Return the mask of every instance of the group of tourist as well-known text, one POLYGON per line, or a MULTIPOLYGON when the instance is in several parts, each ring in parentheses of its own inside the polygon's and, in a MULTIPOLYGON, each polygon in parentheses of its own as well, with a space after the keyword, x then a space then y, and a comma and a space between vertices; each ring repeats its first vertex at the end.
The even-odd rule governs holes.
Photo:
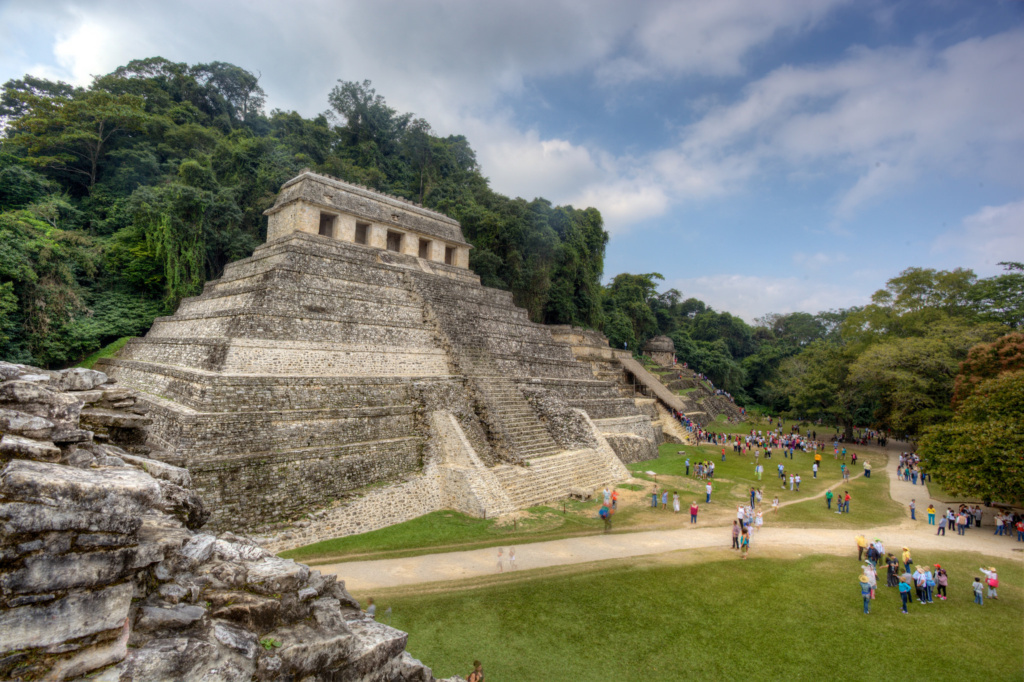
POLYGON ((907 453, 905 452, 900 454, 897 470, 897 480, 909 482, 915 485, 920 481, 921 486, 931 480, 930 474, 923 470, 922 471, 920 459, 916 453, 907 453))
MULTIPOLYGON (((871 543, 862 535, 857 535, 856 540, 858 552, 858 561, 862 562, 862 573, 859 577, 864 613, 870 614, 870 602, 876 599, 878 567, 884 563, 887 578, 886 587, 897 589, 901 599, 901 612, 908 615, 910 604, 916 599, 920 605, 933 604, 936 597, 941 601, 947 600, 950 578, 947 571, 940 565, 915 564, 910 547, 903 546, 899 557, 886 552, 880 538, 871 543)), ((991 599, 997 599, 998 577, 996 567, 979 568, 981 576, 975 576, 970 590, 976 604, 983 605, 983 590, 987 586, 987 596, 991 599)))

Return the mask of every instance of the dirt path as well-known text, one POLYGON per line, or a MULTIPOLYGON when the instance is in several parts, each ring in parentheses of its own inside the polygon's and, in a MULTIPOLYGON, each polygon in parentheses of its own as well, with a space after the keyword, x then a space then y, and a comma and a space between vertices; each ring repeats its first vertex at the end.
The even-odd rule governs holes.
MULTIPOLYGON (((698 526, 676 529, 578 537, 516 546, 517 568, 522 570, 642 556, 687 549, 728 548, 731 542, 730 525, 698 526)), ((316 568, 323 573, 336 574, 344 579, 349 590, 360 591, 425 583, 459 580, 497 574, 497 548, 431 554, 414 557, 321 565, 316 568)), ((1024 544, 992 535, 986 527, 971 530, 962 537, 954 532, 938 537, 933 526, 928 526, 925 514, 919 513, 917 522, 912 522, 908 519, 902 524, 860 529, 869 538, 880 537, 889 551, 907 545, 915 551, 947 550, 974 551, 1022 564, 1024 544)), ((857 531, 845 529, 776 528, 766 526, 752 534, 751 555, 756 556, 759 548, 813 547, 817 551, 831 553, 854 553, 857 531)), ((929 502, 925 487, 899 481, 896 476, 896 457, 890 457, 887 467, 892 499, 905 504, 915 496, 920 513, 929 502)), ((824 496, 824 491, 818 495, 800 501, 824 496)))

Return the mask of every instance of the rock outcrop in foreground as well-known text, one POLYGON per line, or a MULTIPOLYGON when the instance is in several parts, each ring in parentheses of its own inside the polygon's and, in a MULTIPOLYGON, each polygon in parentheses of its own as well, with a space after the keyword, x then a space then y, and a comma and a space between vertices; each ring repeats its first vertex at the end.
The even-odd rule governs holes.
POLYGON ((246 538, 227 533, 217 536, 197 532, 208 517, 186 470, 149 458, 146 443, 147 416, 136 412, 134 394, 113 384, 104 373, 80 369, 52 372, 0 362, 0 679, 45 680, 89 679, 95 681, 202 680, 206 681, 301 680, 431 681, 431 671, 404 652, 407 634, 365 617, 342 583, 294 561, 277 558, 246 538))

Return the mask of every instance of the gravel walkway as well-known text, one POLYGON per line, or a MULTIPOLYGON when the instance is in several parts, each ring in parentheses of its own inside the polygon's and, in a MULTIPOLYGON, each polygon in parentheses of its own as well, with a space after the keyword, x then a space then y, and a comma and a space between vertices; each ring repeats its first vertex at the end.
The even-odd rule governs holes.
MULTIPOLYGON (((516 546, 517 566, 521 570, 634 557, 688 549, 714 548, 725 549, 731 545, 730 525, 713 526, 578 537, 516 546)), ((348 589, 360 591, 433 582, 463 580, 497 573, 497 548, 431 554, 404 558, 329 564, 315 567, 323 573, 337 574, 345 580, 348 589)), ((908 516, 903 524, 860 529, 870 539, 880 537, 889 552, 909 545, 914 551, 947 550, 976 551, 1024 564, 1024 544, 992 535, 990 528, 972 529, 962 537, 953 531, 937 537, 935 527, 927 525, 925 513, 929 500, 926 486, 915 486, 896 478, 897 457, 890 455, 888 467, 891 498, 906 505, 912 497, 917 499, 918 520, 912 523, 908 516)), ((751 556, 756 556, 759 547, 779 548, 810 547, 817 552, 854 554, 856 531, 847 529, 777 528, 766 526, 751 535, 751 556)), ((937 509, 944 510, 947 505, 935 502, 937 509)))

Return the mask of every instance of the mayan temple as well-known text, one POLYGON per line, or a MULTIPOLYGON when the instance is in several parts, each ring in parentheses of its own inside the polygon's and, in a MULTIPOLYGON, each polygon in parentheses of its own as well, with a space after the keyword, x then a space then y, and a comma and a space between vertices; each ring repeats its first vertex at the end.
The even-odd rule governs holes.
POLYGON ((154 456, 188 468, 212 515, 211 526, 253 529, 316 512, 316 529, 295 535, 293 543, 369 530, 447 507, 478 516, 492 516, 625 479, 627 462, 656 456, 657 430, 632 399, 585 362, 578 362, 569 343, 555 339, 549 327, 531 322, 508 292, 485 287, 468 267, 470 248, 457 221, 407 201, 307 171, 286 183, 268 214, 268 239, 251 257, 233 263, 198 296, 183 300, 173 316, 158 318, 145 338, 133 340, 101 369, 141 394, 154 421, 149 444, 154 456))

